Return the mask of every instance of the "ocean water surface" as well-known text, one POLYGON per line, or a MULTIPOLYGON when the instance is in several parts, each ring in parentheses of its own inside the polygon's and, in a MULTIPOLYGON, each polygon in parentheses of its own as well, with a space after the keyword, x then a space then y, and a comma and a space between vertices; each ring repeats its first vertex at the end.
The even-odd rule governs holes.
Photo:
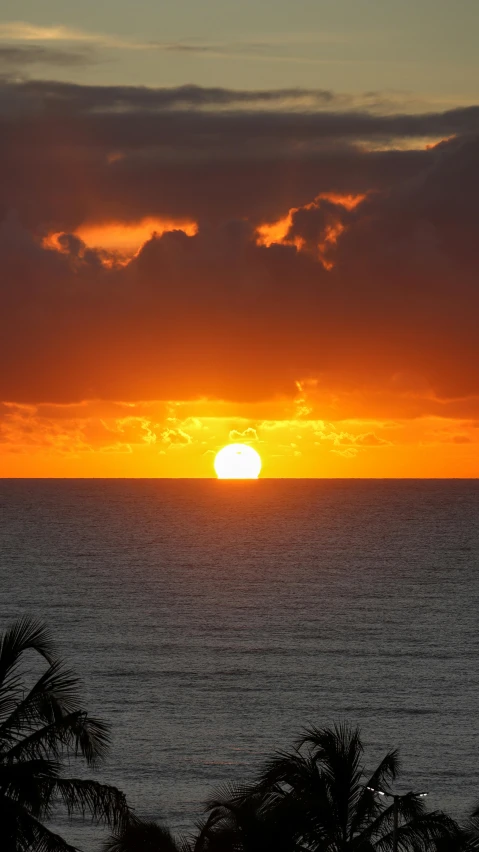
MULTIPOLYGON (((89 708, 111 724, 113 741, 110 757, 98 776, 121 787, 141 816, 165 819, 176 831, 191 831, 207 795, 224 781, 248 779, 274 749, 287 747, 305 726, 345 720, 360 724, 367 748, 365 761, 371 769, 390 747, 400 747, 403 769, 398 791, 429 789, 428 805, 461 816, 479 801, 479 481, 260 480, 252 483, 203 480, 0 480, 0 629, 25 613, 44 618, 53 630, 64 657, 82 677, 89 708)), ((99 848, 100 831, 73 827, 68 836, 92 851, 99 848)))

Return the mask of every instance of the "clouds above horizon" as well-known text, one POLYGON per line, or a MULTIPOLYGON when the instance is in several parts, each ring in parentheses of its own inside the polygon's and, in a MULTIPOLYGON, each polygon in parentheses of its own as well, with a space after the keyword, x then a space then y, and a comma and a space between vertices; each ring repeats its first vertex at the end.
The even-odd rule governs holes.
POLYGON ((33 66, 49 66, 65 68, 94 64, 98 59, 93 52, 88 49, 78 50, 68 50, 37 45, 22 44, 18 45, 0 45, 0 74, 22 71, 33 66))
POLYGON ((19 46, 25 43, 74 45, 80 43, 90 48, 94 47, 117 51, 154 51, 189 54, 204 54, 218 58, 240 58, 246 62, 249 57, 256 61, 262 59, 272 62, 276 61, 316 65, 322 65, 324 60, 318 57, 284 54, 284 47, 316 47, 329 43, 334 45, 351 43, 352 38, 343 33, 329 32, 292 32, 281 34, 263 34, 259 37, 220 39, 207 39, 195 38, 168 40, 160 40, 152 38, 140 39, 57 24, 44 25, 18 20, 0 21, 0 42, 13 42, 19 46))
POLYGON ((479 108, 411 115, 329 108, 326 92, 320 108, 294 111, 276 106, 285 94, 185 87, 174 89, 97 88, 33 81, 15 84, 6 80, 0 88, 0 251, 1 277, 0 356, 5 367, 0 378, 0 398, 15 404, 77 403, 86 399, 133 401, 210 398, 242 404, 295 396, 297 381, 318 381, 323 394, 351 400, 356 392, 371 399, 394 399, 420 417, 453 407, 453 417, 479 418, 478 266, 479 258, 479 108), (149 238, 127 262, 101 246, 86 246, 76 233, 87 226, 121 227, 149 219, 196 222, 199 231, 188 236, 180 230, 149 238), (262 245, 257 228, 268 225, 274 238, 262 245), (44 240, 53 233, 64 235, 56 248, 44 240))

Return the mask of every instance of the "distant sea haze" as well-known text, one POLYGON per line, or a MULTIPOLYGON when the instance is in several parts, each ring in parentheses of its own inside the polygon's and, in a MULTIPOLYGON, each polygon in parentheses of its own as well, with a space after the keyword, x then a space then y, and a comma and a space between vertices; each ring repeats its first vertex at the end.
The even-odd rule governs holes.
MULTIPOLYGON (((98 776, 121 787, 142 817, 165 818, 175 831, 189 831, 200 814, 203 800, 221 782, 247 780, 274 749, 288 747, 302 728, 346 719, 361 726, 369 757, 375 765, 389 747, 400 747, 403 767, 399 791, 428 789, 428 807, 441 808, 460 818, 479 800, 479 675, 479 480, 423 481, 307 480, 236 482, 205 480, 0 480, 0 629, 24 613, 44 618, 52 629, 66 661, 83 677, 88 708, 112 724, 113 744, 110 757, 98 776)), ((98 848, 101 831, 73 826, 68 836, 90 851, 98 848)))

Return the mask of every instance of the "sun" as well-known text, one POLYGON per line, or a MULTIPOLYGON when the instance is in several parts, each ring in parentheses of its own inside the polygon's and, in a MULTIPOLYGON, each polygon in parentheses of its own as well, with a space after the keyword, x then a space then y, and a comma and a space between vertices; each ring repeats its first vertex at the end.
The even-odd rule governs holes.
POLYGON ((243 444, 231 444, 224 447, 217 453, 214 463, 214 468, 219 479, 257 479, 261 470, 262 464, 259 454, 250 446, 243 444))

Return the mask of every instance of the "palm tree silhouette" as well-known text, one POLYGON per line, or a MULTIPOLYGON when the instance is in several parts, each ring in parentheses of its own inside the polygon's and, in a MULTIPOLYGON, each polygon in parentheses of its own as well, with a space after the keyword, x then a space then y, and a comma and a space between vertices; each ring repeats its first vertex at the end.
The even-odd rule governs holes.
POLYGON ((479 804, 471 814, 464 828, 464 848, 471 852, 479 852, 479 804))
MULTIPOLYGON (((256 782, 248 787, 228 788, 209 803, 209 817, 203 829, 201 851, 206 852, 254 852, 279 849, 300 852, 391 852, 394 846, 394 806, 368 788, 390 792, 390 783, 396 779, 399 767, 398 751, 390 751, 373 773, 366 773, 362 763, 363 749, 359 730, 343 724, 331 728, 308 730, 291 753, 279 753, 270 760, 256 782)), ((460 838, 459 828, 455 822, 441 812, 425 812, 424 801, 412 792, 398 798, 397 848, 402 852, 419 852, 436 849, 438 843, 450 842, 456 848, 460 838)))
POLYGON ((276 798, 267 791, 233 785, 225 785, 206 803, 207 819, 198 826, 199 832, 191 848, 193 852, 266 852, 270 850, 277 852, 291 852, 293 847, 287 824, 288 816, 287 809, 274 808, 276 798))
POLYGON ((124 795, 114 787, 82 778, 64 778, 62 772, 65 760, 79 758, 89 767, 94 767, 104 758, 109 742, 108 729, 104 723, 89 716, 82 706, 79 694, 79 680, 57 659, 51 636, 44 624, 24 617, 4 633, 0 640, 0 846, 2 852, 73 852, 75 848, 45 826, 58 806, 64 806, 68 815, 90 816, 94 821, 103 822, 112 827, 121 826, 127 817, 128 811, 124 795), (44 669, 32 686, 28 687, 24 667, 25 653, 33 651, 44 669))
POLYGON ((135 816, 131 815, 128 821, 103 844, 103 852, 179 852, 188 848, 185 844, 177 844, 170 832, 166 827, 152 821, 144 821, 135 816))

